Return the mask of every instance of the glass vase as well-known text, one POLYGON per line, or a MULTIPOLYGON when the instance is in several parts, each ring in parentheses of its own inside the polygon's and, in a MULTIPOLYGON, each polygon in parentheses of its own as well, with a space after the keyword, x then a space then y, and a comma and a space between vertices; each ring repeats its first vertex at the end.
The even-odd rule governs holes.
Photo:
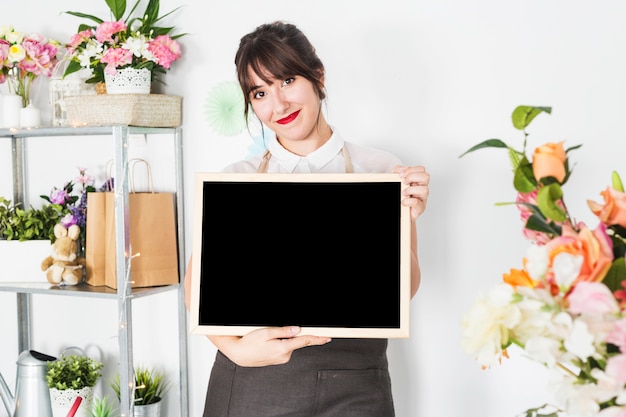
POLYGON ((30 94, 32 82, 36 79, 36 75, 22 71, 18 67, 14 67, 9 70, 7 79, 9 92, 11 94, 15 94, 21 97, 22 103, 22 107, 27 107, 30 102, 30 94))

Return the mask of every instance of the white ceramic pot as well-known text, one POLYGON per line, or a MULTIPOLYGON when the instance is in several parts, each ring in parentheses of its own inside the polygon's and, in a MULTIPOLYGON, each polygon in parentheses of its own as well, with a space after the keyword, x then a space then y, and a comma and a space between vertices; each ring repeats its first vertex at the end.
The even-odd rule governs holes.
POLYGON ((4 282, 27 283, 32 282, 47 283, 45 272, 41 269, 41 262, 48 256, 52 254, 52 246, 50 240, 33 240, 20 242, 16 240, 0 240, 0 264, 3 265, 0 277, 0 282, 4 282))
POLYGON ((118 69, 116 75, 112 76, 105 73, 105 81, 107 94, 150 94, 151 86, 151 72, 146 69, 125 68, 123 69, 118 69))
POLYGON ((93 400, 93 387, 85 387, 79 390, 70 389, 66 390, 59 390, 54 388, 50 388, 50 394, 53 417, 67 417, 69 412, 77 400, 77 397, 81 397, 80 403, 74 417, 90 417, 93 400))

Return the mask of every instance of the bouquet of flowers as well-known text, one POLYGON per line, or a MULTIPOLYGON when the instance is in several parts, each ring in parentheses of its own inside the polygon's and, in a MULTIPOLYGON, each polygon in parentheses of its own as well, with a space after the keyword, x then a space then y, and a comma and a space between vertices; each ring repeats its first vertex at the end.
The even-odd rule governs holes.
POLYGON ((587 199, 587 205, 599 220, 595 229, 575 220, 568 211, 562 188, 571 176, 569 153, 581 146, 564 148, 564 142, 548 143, 535 148, 531 159, 526 154, 526 128, 537 115, 552 112, 550 107, 517 106, 512 115, 514 127, 524 132, 523 149, 518 150, 497 139, 489 139, 471 148, 462 155, 484 148, 502 148, 507 150, 514 169, 514 186, 517 193, 516 201, 508 203, 518 206, 523 224, 523 234, 531 241, 520 269, 513 268, 503 275, 503 280, 486 295, 480 296, 462 319, 463 336, 462 344, 466 352, 474 356, 483 368, 488 368, 508 357, 507 349, 513 345, 520 347, 527 357, 546 366, 555 377, 553 385, 555 404, 527 410, 525 415, 529 417, 566 415, 570 417, 626 417, 626 269, 624 256, 626 252, 626 195, 618 172, 612 172, 612 184, 602 191, 603 203, 587 199))
POLYGON ((85 68, 91 70, 92 76, 86 80, 87 84, 105 82, 104 74, 115 75, 118 69, 125 68, 146 69, 150 71, 152 80, 158 80, 158 74, 164 74, 173 62, 181 58, 182 54, 180 44, 175 40, 185 34, 169 36, 174 27, 161 27, 155 25, 162 19, 177 10, 178 8, 160 17, 159 12, 160 0, 149 0, 145 10, 140 17, 133 17, 133 13, 142 0, 137 1, 127 16, 123 18, 126 8, 126 0, 106 0, 114 20, 107 21, 95 16, 77 12, 67 11, 66 13, 94 21, 96 25, 81 24, 77 32, 66 46, 66 57, 69 61, 64 73, 64 77, 85 68))
POLYGON ((41 195, 40 197, 49 202, 60 211, 60 223, 67 228, 75 224, 81 227, 81 236, 84 237, 86 226, 87 193, 96 191, 94 184, 94 177, 86 173, 86 169, 78 166, 79 174, 73 181, 66 182, 62 188, 53 187, 49 196, 41 195), (79 194, 74 195, 74 187, 78 184, 80 185, 79 194))
POLYGON ((17 31, 11 26, 0 26, 0 84, 9 80, 9 91, 22 97, 22 104, 24 108, 29 104, 31 83, 40 75, 51 76, 57 62, 58 42, 50 40, 39 34, 33 33, 28 34, 17 31))

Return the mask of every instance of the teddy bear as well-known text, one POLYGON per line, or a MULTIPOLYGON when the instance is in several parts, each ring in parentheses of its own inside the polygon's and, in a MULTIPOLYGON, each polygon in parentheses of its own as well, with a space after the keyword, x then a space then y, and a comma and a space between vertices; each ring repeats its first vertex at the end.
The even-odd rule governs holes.
POLYGON ((46 277, 49 283, 57 285, 58 284, 75 285, 81 282, 83 277, 83 271, 85 267, 85 258, 78 256, 78 245, 77 241, 80 234, 80 227, 77 225, 73 225, 68 228, 59 223, 54 228, 54 234, 56 239, 52 246, 52 254, 44 259, 41 264, 41 269, 46 273, 46 277))

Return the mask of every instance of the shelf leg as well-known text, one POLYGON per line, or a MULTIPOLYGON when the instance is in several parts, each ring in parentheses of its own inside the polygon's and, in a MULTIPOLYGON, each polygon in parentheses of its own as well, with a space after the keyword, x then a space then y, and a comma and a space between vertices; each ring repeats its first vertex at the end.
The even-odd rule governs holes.
POLYGON ((17 314, 18 336, 18 354, 31 348, 31 321, 30 306, 31 294, 27 293, 17 293, 17 314))

